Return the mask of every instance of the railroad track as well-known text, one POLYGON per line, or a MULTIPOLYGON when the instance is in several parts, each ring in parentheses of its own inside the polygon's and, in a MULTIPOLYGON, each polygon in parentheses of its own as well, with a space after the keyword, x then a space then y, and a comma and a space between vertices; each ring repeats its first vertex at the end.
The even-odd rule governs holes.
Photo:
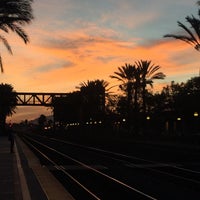
POLYGON ((189 199, 187 200, 200 198, 200 171, 186 167, 181 163, 165 163, 142 158, 136 156, 123 154, 92 147, 52 138, 38 136, 24 135, 23 138, 24 142, 35 152, 41 161, 41 165, 46 165, 49 169, 56 177, 74 197, 77 200, 91 200, 95 199, 110 200, 115 199, 126 200, 139 199, 137 200, 150 199, 154 200, 159 199, 189 199))

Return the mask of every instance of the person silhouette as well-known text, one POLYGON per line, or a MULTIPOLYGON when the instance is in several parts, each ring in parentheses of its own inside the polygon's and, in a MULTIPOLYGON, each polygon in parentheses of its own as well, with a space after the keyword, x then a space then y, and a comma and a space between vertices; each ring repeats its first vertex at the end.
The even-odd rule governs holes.
POLYGON ((8 138, 10 142, 10 153, 14 153, 14 132, 12 128, 12 124, 9 124, 8 131, 8 138))

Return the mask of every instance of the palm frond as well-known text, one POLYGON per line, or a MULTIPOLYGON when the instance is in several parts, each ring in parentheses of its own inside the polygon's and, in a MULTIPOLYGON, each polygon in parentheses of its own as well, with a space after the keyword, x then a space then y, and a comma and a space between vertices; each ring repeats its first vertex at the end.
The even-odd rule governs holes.
MULTIPOLYGON (((196 18, 192 15, 191 17, 187 16, 186 18, 187 22, 189 22, 191 24, 191 28, 194 29, 195 32, 199 40, 200 36, 200 20, 196 18)), ((194 39, 196 39, 195 36, 194 39)), ((192 35, 194 36, 193 33, 192 35)))
MULTIPOLYGON (((116 79, 120 81, 124 81, 123 78, 121 78, 118 76, 111 75, 110 78, 112 78, 116 79)), ((117 73, 116 72, 116 74, 117 74, 117 73)))
POLYGON ((161 72, 159 72, 155 74, 150 78, 153 79, 163 79, 167 76, 161 72))
POLYGON ((157 65, 158 66, 152 65, 149 67, 148 73, 147 71, 149 77, 150 77, 157 71, 161 68, 161 67, 157 65))
MULTIPOLYGON (((192 39, 192 41, 195 41, 193 42, 198 43, 198 40, 197 40, 192 32, 191 30, 190 32, 190 29, 186 27, 183 23, 179 22, 178 23, 179 27, 183 28, 190 36, 192 39)), ((191 25, 191 26, 194 30, 198 28, 194 28, 193 26, 199 26, 199 23, 196 22, 195 24, 193 19, 192 21, 190 17, 186 17, 186 19, 191 25)), ((197 30, 196 34, 198 32, 197 30)))
POLYGON ((157 72, 161 67, 158 65, 151 64, 151 61, 144 60, 140 60, 135 62, 137 67, 138 67, 139 73, 141 77, 143 84, 149 84, 149 85, 153 84, 153 79, 164 79, 165 77, 165 75, 161 72, 157 72))
POLYGON ((20 38, 22 38, 25 44, 29 42, 29 38, 25 31, 19 26, 14 23, 12 24, 7 24, 7 25, 12 31, 17 33, 20 38))
POLYGON ((191 17, 187 16, 186 19, 187 22, 190 23, 190 24, 192 28, 195 32, 195 34, 186 26, 182 23, 178 21, 178 26, 182 28, 188 35, 183 35, 167 34, 163 36, 165 37, 171 37, 176 39, 181 40, 189 44, 194 46, 196 50, 200 51, 200 45, 199 41, 200 37, 200 20, 191 15, 191 17), (196 33, 196 37, 195 35, 196 33))
POLYGON ((7 49, 10 54, 12 54, 12 50, 11 47, 6 39, 7 38, 5 38, 1 35, 0 34, 0 39, 3 43, 4 45, 7 49))
POLYGON ((171 34, 167 34, 163 36, 166 37, 171 37, 176 39, 181 40, 191 45, 196 45, 196 44, 191 37, 183 35, 177 35, 171 34))
POLYGON ((11 22, 16 22, 20 24, 30 23, 33 18, 34 18, 32 12, 32 7, 31 5, 33 1, 31 0, 1 0, 0 3, 0 9, 1 17, 0 15, 0 21, 2 21, 1 19, 2 19, 6 20, 2 22, 7 22, 8 20, 11 22))
POLYGON ((3 24, 0 24, 0 29, 5 32, 8 33, 9 31, 7 25, 3 24))
MULTIPOLYGON (((9 29, 10 30, 14 32, 21 38, 22 38, 25 43, 29 42, 29 38, 25 31, 23 30, 22 26, 31 22, 33 18, 32 5, 33 0, 1 0, 0 3, 0 30, 5 31, 3 32, 9 33, 9 29)), ((0 39, 3 43, 9 52, 12 54, 12 51, 10 46, 8 42, 4 37, 0 35, 0 39)), ((1 66, 1 71, 3 71, 2 61, 1 59, 0 68, 1 66)))
POLYGON ((3 65, 1 55, 0 56, 0 65, 1 73, 5 72, 4 71, 3 69, 3 65))
POLYGON ((172 37, 176 39, 179 39, 191 44, 191 43, 193 44, 198 43, 198 42, 193 34, 185 25, 180 22, 178 22, 178 26, 184 29, 189 35, 189 36, 184 35, 180 35, 168 34, 164 35, 164 37, 172 37))

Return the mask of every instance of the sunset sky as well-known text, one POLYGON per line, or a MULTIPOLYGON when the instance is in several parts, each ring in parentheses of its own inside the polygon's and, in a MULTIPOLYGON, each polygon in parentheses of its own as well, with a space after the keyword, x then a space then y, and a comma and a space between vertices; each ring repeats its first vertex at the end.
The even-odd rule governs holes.
MULTIPOLYGON (((103 79, 109 82, 111 86, 117 84, 116 80, 109 78, 118 68, 126 63, 134 64, 136 60, 150 60, 155 64, 161 66, 161 71, 166 74, 166 79, 154 83, 155 92, 173 80, 177 82, 185 81, 199 74, 200 64, 199 66, 200 54, 193 47, 183 42, 174 40, 169 38, 163 38, 163 35, 170 33, 180 33, 181 29, 177 25, 177 20, 187 25, 184 18, 188 15, 197 15, 198 8, 196 1, 180 0, 82 0, 34 0, 33 7, 35 19, 31 24, 24 27, 30 38, 30 43, 26 46, 21 39, 14 34, 6 35, 0 31, 0 33, 6 37, 12 47, 13 55, 9 54, 3 44, 0 45, 0 50, 3 61, 5 73, 0 74, 0 82, 11 84, 17 92, 73 92, 81 82, 89 80, 103 79)), ((16 114, 14 114, 10 120, 18 122, 25 119, 33 119, 37 117, 41 114, 49 115, 51 111, 46 108, 40 107, 21 107, 16 109, 16 114)))

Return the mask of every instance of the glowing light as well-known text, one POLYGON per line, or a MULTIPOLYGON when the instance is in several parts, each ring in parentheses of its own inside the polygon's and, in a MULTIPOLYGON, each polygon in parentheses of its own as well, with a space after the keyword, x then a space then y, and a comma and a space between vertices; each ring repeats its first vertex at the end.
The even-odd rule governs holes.
POLYGON ((147 116, 146 119, 149 120, 151 119, 150 116, 147 116))
POLYGON ((194 117, 198 117, 199 116, 198 112, 194 112, 193 116, 194 114, 194 117))

